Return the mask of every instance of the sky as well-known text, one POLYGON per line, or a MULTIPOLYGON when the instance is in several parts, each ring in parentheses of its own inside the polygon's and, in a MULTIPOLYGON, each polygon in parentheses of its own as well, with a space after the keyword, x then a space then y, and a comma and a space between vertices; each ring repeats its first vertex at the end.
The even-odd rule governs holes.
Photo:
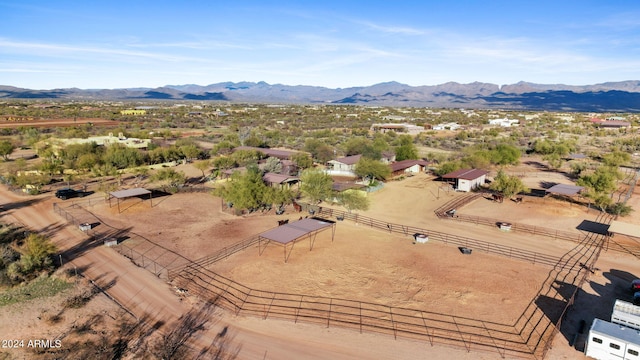
POLYGON ((395 81, 412 86, 480 82, 502 85, 523 81, 544 84, 588 85, 612 81, 640 80, 640 0, 577 0, 389 1, 307 0, 291 1, 190 1, 154 1, 0 0, 0 84, 33 89, 75 88, 90 89, 109 89, 191 84, 204 85, 222 82, 263 81, 271 84, 306 85, 342 88, 395 81))

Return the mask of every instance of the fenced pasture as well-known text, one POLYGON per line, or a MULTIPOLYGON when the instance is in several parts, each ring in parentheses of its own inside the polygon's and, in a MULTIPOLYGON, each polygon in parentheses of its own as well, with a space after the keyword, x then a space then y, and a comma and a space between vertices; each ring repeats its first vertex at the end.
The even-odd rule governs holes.
MULTIPOLYGON (((249 236, 242 241, 209 248, 210 239, 194 232, 200 229, 195 227, 184 241, 199 242, 198 248, 210 254, 194 261, 182 256, 172 258, 170 250, 163 254, 160 249, 168 248, 167 239, 150 233, 140 232, 142 239, 153 239, 143 242, 131 236, 117 247, 121 253, 162 278, 167 277, 174 285, 186 290, 191 294, 218 301, 220 305, 236 314, 287 319, 297 322, 306 322, 332 327, 343 327, 363 332, 375 332, 397 337, 416 339, 432 345, 443 344, 458 346, 469 351, 491 351, 503 357, 543 358, 567 309, 598 256, 604 237, 595 235, 585 236, 569 251, 555 255, 542 254, 462 236, 394 223, 333 209, 304 205, 304 211, 313 210, 315 216, 335 219, 339 230, 351 228, 346 235, 337 236, 334 244, 319 237, 312 252, 302 244, 296 245, 291 262, 284 265, 279 247, 272 247, 279 254, 271 257, 269 250, 259 256, 255 237, 249 236), (471 263, 482 258, 492 260, 494 272, 497 264, 508 262, 541 276, 536 278, 526 299, 503 303, 517 310, 507 319, 495 320, 490 317, 496 308, 483 314, 462 314, 446 308, 448 302, 459 306, 460 301, 481 302, 483 296, 464 298, 470 293, 462 291, 442 300, 442 308, 424 306, 420 307, 397 301, 386 304, 379 299, 345 292, 335 295, 287 289, 286 277, 280 276, 281 287, 266 287, 244 283, 234 278, 235 274, 223 272, 225 266, 233 267, 238 257, 248 255, 274 266, 287 266, 306 262, 311 256, 329 258, 327 250, 336 250, 346 236, 359 243, 367 243, 367 236, 384 238, 391 248, 402 246, 428 251, 447 252, 459 259, 458 267, 473 270, 471 263), (424 245, 412 244, 413 233, 428 233, 430 242, 424 245), (473 256, 463 255, 457 251, 460 246, 474 248, 473 256), (359 229, 369 228, 367 234, 359 229)), ((149 210, 148 218, 155 224, 164 221, 167 229, 181 222, 175 209, 163 214, 163 207, 169 207, 174 200, 170 197, 159 206, 149 210)), ((77 204, 68 208, 55 210, 72 222, 86 222, 77 204)), ((280 217, 270 214, 263 217, 272 228, 280 217)), ((310 280, 320 286, 330 287, 331 283, 316 280, 313 274, 307 274, 310 280)), ((413 257, 403 247, 399 253, 406 253, 404 258, 393 258, 406 261, 413 257)), ((196 195, 186 194, 193 206, 198 206, 196 195)), ((377 258, 370 255, 367 263, 374 267, 377 258)), ((334 256, 334 261, 347 262, 344 255, 334 256)), ((143 212, 135 212, 126 216, 126 221, 134 221, 132 217, 143 212)), ((308 267, 308 272, 315 272, 328 268, 308 267)), ((482 284, 486 275, 478 275, 476 284, 482 284)), ((446 274, 449 268, 439 265, 441 273, 446 274)), ((388 283, 378 283, 371 286, 384 288, 388 283)), ((365 253, 348 253, 357 258, 365 253)), ((435 291, 439 285, 421 291, 435 291)), ((386 268, 392 274, 398 269, 386 268)), ((205 213, 202 221, 211 214, 205 213)))
MULTIPOLYGON (((215 259, 228 259, 229 250, 224 250, 224 256, 217 254, 202 259, 180 270, 172 271, 174 283, 196 295, 221 302, 223 306, 237 314, 244 314, 265 317, 274 317, 320 324, 350 328, 361 332, 369 331, 422 340, 433 345, 439 343, 461 346, 468 350, 497 351, 501 357, 516 356, 543 358, 561 321, 588 273, 587 269, 594 264, 599 254, 604 237, 596 234, 591 234, 578 243, 571 251, 557 258, 554 265, 538 263, 539 274, 546 274, 535 288, 535 294, 528 294, 528 299, 517 306, 519 315, 512 321, 497 321, 437 311, 433 306, 420 309, 408 307, 389 306, 379 303, 335 297, 286 292, 269 291, 255 284, 250 286, 223 275, 217 269, 224 268, 215 259)), ((369 226, 382 232, 395 231, 402 234, 415 230, 395 224, 388 227, 380 221, 359 217, 358 226, 369 226)), ((326 216, 330 212, 335 216, 349 220, 349 215, 331 210, 317 209, 317 214, 326 216)), ((239 262, 234 258, 229 261, 229 267, 238 268, 239 262)), ((254 258, 258 256, 257 250, 246 246, 244 252, 255 250, 254 258)), ((255 266, 264 271, 264 263, 255 266)), ((257 279, 257 283, 265 284, 265 279, 257 279)), ((275 275, 282 282, 283 274, 275 275)), ((504 290, 513 291, 511 287, 505 286, 504 290)), ((434 251, 430 248, 424 251, 434 251)), ((430 304, 424 301, 420 304, 430 304)))

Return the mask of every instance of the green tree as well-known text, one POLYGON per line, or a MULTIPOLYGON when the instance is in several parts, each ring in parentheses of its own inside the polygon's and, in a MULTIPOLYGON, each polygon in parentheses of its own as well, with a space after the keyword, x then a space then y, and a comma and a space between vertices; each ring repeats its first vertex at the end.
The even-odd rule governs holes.
POLYGON ((615 168, 604 166, 600 166, 592 173, 582 175, 576 182, 577 185, 584 186, 592 190, 596 193, 600 193, 609 194, 617 188, 617 180, 622 178, 622 174, 615 168))
POLYGON ((268 187, 264 182, 262 178, 262 174, 257 167, 249 167, 246 173, 235 172, 231 177, 230 181, 223 186, 215 190, 214 194, 223 198, 226 202, 231 203, 236 209, 246 209, 253 210, 265 205, 265 200, 270 204, 275 197, 273 193, 274 190, 268 187))
POLYGON ((186 177, 184 173, 180 171, 177 171, 171 168, 161 168, 151 177, 152 181, 156 181, 160 182, 163 189, 164 190, 170 193, 174 193, 177 192, 178 188, 185 183, 186 177))
POLYGON ((5 159, 3 160, 7 161, 9 156, 15 149, 15 145, 11 142, 8 140, 1 140, 0 143, 0 155, 5 159))
POLYGON ((462 169, 463 165, 460 161, 445 161, 447 162, 442 162, 438 167, 435 172, 438 176, 441 176, 457 170, 462 169))
POLYGON ((562 165, 563 161, 559 154, 555 153, 550 153, 552 154, 544 155, 542 159, 548 162, 550 167, 555 170, 559 169, 562 165))
POLYGON ((395 148, 396 158, 397 161, 400 161, 410 159, 410 160, 419 159, 417 147, 412 143, 407 143, 409 144, 404 144, 399 146, 395 148))
POLYGON ((213 158, 211 162, 216 169, 221 170, 225 170, 233 168, 237 166, 237 164, 235 160, 230 156, 220 156, 213 158))
POLYGON ((604 165, 614 167, 618 167, 627 163, 631 160, 630 154, 625 152, 619 151, 614 151, 603 155, 602 160, 604 165))
POLYGON ((194 144, 187 144, 189 145, 184 145, 180 147, 179 148, 180 151, 186 159, 188 161, 190 161, 197 158, 201 155, 201 150, 194 144))
POLYGON ((516 147, 511 145, 505 144, 498 144, 491 152, 491 162, 497 165, 501 165, 518 164, 521 154, 520 150, 516 147))
POLYGON ((204 180, 206 177, 205 171, 208 170, 211 165, 211 161, 209 160, 201 160, 193 163, 193 165, 194 167, 202 172, 202 179, 204 180))
POLYGON ((346 190, 338 194, 337 198, 339 203, 343 206, 350 212, 353 210, 360 210, 365 211, 369 209, 370 203, 369 198, 363 192, 359 191, 350 190, 346 190))
POLYGON ((624 203, 618 202, 616 203, 608 206, 606 210, 609 214, 620 216, 627 216, 632 212, 634 211, 632 207, 624 203))
POLYGON ((491 189, 500 193, 503 194, 506 198, 510 198, 517 194, 521 192, 525 192, 530 191, 522 182, 518 177, 507 175, 501 168, 496 176, 490 186, 490 190, 491 189))
POLYGON ((271 157, 267 158, 263 169, 265 172, 280 173, 282 170, 282 164, 280 160, 280 159, 274 157, 271 157))
POLYGON ((299 153, 295 153, 291 158, 291 159, 296 165, 299 169, 305 169, 309 168, 313 166, 313 159, 308 155, 304 153, 300 152, 299 153))
POLYGON ((369 179, 369 185, 375 180, 385 181, 391 174, 391 169, 388 165, 381 162, 381 161, 369 159, 364 157, 362 157, 356 165, 354 170, 355 174, 362 178, 364 180, 369 179))
POLYGON ((56 247, 49 239, 42 235, 34 233, 30 233, 24 240, 23 244, 14 248, 20 255, 19 261, 14 263, 8 270, 8 274, 14 282, 31 279, 37 276, 40 271, 49 271, 53 269, 53 264, 52 257, 57 251, 56 247))
POLYGON ((127 147, 117 144, 113 144, 108 147, 102 159, 104 163, 110 164, 119 169, 124 169, 130 167, 134 167, 138 166, 142 164, 143 160, 141 153, 136 149, 127 147))
POLYGON ((312 202, 319 203, 329 198, 332 194, 332 188, 333 180, 329 175, 318 169, 311 168, 303 171, 300 178, 301 184, 300 188, 301 192, 307 196, 312 202))

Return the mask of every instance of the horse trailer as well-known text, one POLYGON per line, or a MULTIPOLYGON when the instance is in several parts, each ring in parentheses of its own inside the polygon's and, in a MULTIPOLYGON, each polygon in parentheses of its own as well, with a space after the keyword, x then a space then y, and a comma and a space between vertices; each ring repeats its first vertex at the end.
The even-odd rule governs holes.
POLYGON ((585 347, 585 355, 592 358, 600 360, 640 360, 640 331, 629 327, 594 318, 585 347))
POLYGON ((640 306, 635 305, 631 303, 618 299, 615 303, 613 309, 611 317, 611 322, 617 324, 629 327, 640 331, 640 306))

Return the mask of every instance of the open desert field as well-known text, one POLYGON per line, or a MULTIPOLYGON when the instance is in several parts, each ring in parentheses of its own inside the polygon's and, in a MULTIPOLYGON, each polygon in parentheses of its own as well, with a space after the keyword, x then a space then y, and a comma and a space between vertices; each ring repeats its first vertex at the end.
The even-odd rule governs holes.
POLYGON ((96 126, 115 127, 120 125, 120 122, 112 120, 99 118, 70 118, 66 119, 50 119, 22 121, 0 121, 0 128, 9 128, 26 127, 45 128, 68 127, 92 124, 96 126))

